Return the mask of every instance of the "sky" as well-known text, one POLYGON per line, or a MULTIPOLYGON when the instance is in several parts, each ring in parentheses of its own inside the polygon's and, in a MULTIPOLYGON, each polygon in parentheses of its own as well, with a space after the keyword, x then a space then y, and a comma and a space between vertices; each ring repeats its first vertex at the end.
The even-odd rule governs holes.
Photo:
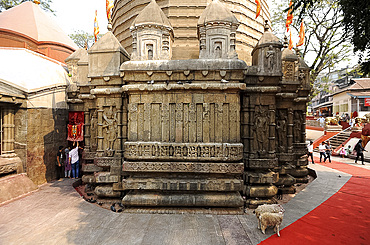
POLYGON ((51 15, 59 25, 65 32, 67 34, 72 34, 79 30, 83 30, 93 35, 95 12, 96 9, 98 12, 98 23, 101 35, 107 32, 107 25, 108 23, 106 15, 105 6, 106 0, 53 0, 51 5, 51 9, 55 10, 55 16, 51 15))

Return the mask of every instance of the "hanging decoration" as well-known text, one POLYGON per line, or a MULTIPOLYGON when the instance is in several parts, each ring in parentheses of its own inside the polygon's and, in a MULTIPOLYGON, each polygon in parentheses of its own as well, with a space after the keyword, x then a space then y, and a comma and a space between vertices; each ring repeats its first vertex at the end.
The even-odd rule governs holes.
POLYGON ((304 44, 305 34, 305 32, 303 20, 302 20, 300 28, 299 37, 299 42, 297 43, 297 47, 298 47, 304 44))
POLYGON ((255 0, 256 4, 257 4, 256 13, 256 20, 257 18, 260 14, 261 9, 261 5, 260 0, 255 0))
POLYGON ((114 5, 114 1, 112 0, 106 0, 106 9, 107 17, 108 21, 111 21, 111 10, 113 9, 114 5))
POLYGON ((84 119, 84 112, 69 112, 68 134, 67 140, 70 141, 83 141, 84 139, 83 133, 84 119))
POLYGON ((292 8, 293 8, 292 4, 292 0, 291 0, 289 6, 288 14, 287 15, 286 24, 287 32, 289 31, 289 27, 293 20, 293 15, 292 8))
POLYGON ((290 36, 288 48, 289 48, 291 51, 293 47, 292 36, 290 31, 290 36))
POLYGON ((97 41, 97 36, 99 33, 100 32, 99 29, 97 18, 97 9, 95 12, 94 26, 94 30, 95 42, 97 41))

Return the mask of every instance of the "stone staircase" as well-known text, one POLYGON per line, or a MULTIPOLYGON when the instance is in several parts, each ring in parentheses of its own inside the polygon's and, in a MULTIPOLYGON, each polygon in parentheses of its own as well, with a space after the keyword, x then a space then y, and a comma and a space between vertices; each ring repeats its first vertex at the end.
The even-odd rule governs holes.
MULTIPOLYGON (((342 131, 338 134, 332 137, 325 141, 330 141, 333 151, 334 150, 337 148, 347 140, 350 136, 351 132, 348 127, 348 129, 342 131)), ((317 146, 314 150, 315 152, 319 152, 318 147, 317 146)))

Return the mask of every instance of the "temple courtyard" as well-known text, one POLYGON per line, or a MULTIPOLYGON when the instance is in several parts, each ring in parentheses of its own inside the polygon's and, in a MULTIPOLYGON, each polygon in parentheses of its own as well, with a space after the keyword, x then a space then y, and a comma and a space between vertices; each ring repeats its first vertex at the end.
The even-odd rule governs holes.
POLYGON ((38 191, 5 204, 0 207, 0 244, 142 244, 200 244, 204 245, 209 244, 296 244, 299 240, 299 244, 369 244, 370 240, 370 215, 368 211, 370 204, 370 195, 368 191, 370 187, 370 164, 360 165, 354 164, 352 159, 333 157, 333 162, 324 164, 318 163, 308 166, 316 171, 318 177, 299 193, 289 202, 283 205, 286 210, 279 238, 270 227, 264 236, 257 228, 257 220, 250 209, 245 215, 168 214, 145 214, 115 213, 87 202, 80 196, 72 186, 73 181, 69 179, 48 183, 40 187, 38 191))

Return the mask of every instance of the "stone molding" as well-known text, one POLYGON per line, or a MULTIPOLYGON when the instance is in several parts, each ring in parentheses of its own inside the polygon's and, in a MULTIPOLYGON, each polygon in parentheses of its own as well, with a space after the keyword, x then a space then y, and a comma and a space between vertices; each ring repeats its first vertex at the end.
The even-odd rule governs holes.
POLYGON ((162 178, 158 179, 138 178, 130 178, 122 180, 122 185, 124 190, 157 190, 180 191, 214 191, 218 192, 229 191, 242 191, 243 187, 243 181, 236 179, 222 179, 218 178, 204 179, 174 179, 162 178))
POLYGON ((94 164, 99 167, 107 167, 116 166, 120 166, 122 161, 121 158, 102 157, 101 157, 98 157, 94 159, 94 164))
POLYGON ((149 85, 145 84, 130 85, 126 85, 122 86, 122 90, 123 92, 144 91, 152 91, 185 90, 245 90, 247 89, 246 84, 242 83, 232 83, 226 84, 218 83, 220 84, 198 83, 194 83, 190 84, 188 83, 187 83, 179 85, 179 84, 154 84, 149 85))
POLYGON ((196 173, 219 174, 242 174, 244 170, 244 163, 227 163, 189 162, 135 162, 125 161, 123 164, 123 172, 153 172, 160 173, 158 172, 169 173, 196 173))
POLYGON ((172 143, 150 142, 125 142, 124 145, 125 150, 124 157, 129 160, 180 160, 221 161, 238 161, 243 159, 243 144, 239 143, 232 144, 228 143, 172 143))

